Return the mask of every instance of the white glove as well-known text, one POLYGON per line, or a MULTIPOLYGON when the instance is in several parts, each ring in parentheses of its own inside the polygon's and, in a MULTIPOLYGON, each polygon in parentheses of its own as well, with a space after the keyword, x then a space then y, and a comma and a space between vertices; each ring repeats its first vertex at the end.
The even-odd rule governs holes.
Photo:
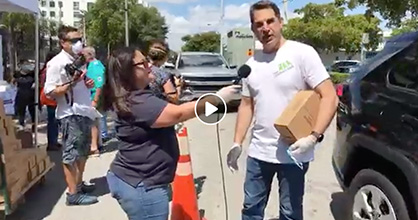
POLYGON ((184 124, 181 122, 179 123, 174 126, 176 133, 177 133, 183 128, 184 124))
POLYGON ((314 148, 317 143, 317 140, 315 136, 311 135, 307 136, 298 140, 289 147, 289 150, 292 155, 302 154, 308 151, 313 148, 314 148))
POLYGON ((242 147, 240 144, 234 143, 234 144, 231 148, 227 155, 227 164, 229 169, 233 172, 238 170, 238 166, 237 162, 242 152, 242 147))
POLYGON ((232 85, 230 86, 224 87, 217 92, 216 95, 220 96, 227 104, 229 102, 233 99, 234 95, 238 94, 241 88, 241 86, 239 85, 232 85))

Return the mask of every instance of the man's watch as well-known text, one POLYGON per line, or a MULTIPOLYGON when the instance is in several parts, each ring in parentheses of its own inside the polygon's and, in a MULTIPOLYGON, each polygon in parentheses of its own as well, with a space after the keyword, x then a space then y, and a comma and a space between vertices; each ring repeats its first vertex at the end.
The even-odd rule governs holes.
POLYGON ((323 138, 324 140, 324 135, 322 134, 317 133, 319 132, 312 131, 311 134, 312 135, 316 138, 318 143, 322 142, 323 138))

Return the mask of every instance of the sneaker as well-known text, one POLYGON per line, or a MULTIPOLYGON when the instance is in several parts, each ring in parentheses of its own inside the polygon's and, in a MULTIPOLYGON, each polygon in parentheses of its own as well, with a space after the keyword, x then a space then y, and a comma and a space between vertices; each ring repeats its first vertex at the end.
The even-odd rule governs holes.
POLYGON ((91 184, 86 184, 84 181, 78 186, 77 187, 78 192, 86 193, 90 193, 92 192, 96 189, 95 185, 91 184))
POLYGON ((98 200, 96 196, 92 196, 80 193, 77 193, 72 195, 68 193, 67 192, 66 204, 67 206, 82 205, 89 205, 94 204, 98 202, 98 200))

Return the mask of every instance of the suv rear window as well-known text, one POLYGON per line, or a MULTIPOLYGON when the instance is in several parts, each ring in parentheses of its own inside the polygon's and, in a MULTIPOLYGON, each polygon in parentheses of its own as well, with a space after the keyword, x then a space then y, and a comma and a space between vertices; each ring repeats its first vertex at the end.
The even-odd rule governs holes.
POLYGON ((418 58, 416 48, 416 44, 405 52, 407 52, 397 60, 393 62, 392 67, 388 73, 388 81, 391 85, 412 91, 418 92, 418 58))

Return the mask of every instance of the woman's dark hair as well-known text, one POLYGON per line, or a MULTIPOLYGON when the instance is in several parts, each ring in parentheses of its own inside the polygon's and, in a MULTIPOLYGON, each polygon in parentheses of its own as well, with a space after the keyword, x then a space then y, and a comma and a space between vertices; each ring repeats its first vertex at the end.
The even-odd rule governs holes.
POLYGON ((134 71, 134 63, 135 51, 139 51, 143 53, 144 50, 139 49, 136 47, 123 47, 112 52, 108 59, 106 67, 106 82, 104 86, 104 108, 107 110, 113 109, 119 116, 125 117, 129 117, 133 115, 130 109, 130 102, 128 98, 131 92, 138 89, 135 79, 133 75, 134 71))

